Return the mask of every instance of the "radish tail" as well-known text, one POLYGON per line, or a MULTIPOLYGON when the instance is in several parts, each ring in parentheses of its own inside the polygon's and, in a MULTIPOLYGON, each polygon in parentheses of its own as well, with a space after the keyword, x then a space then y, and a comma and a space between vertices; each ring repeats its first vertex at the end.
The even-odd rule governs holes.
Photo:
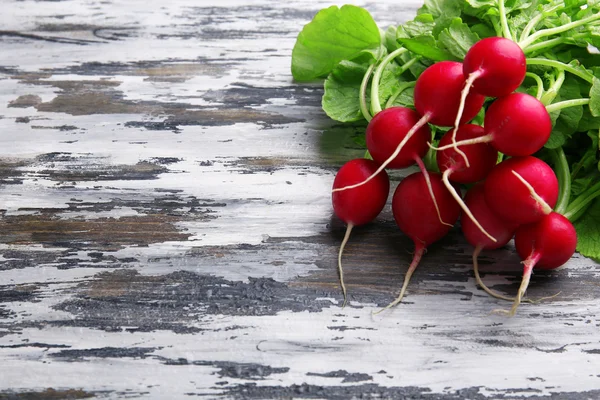
MULTIPOLYGON (((494 291, 484 284, 479 273, 478 258, 484 246, 478 245, 475 249, 472 256, 474 272, 476 281, 479 286, 488 294, 493 297, 503 300, 511 302, 515 302, 515 297, 511 297, 502 295, 495 291, 494 291)), ((533 302, 530 300, 523 300, 529 302, 533 302)))
POLYGON ((340 283, 342 289, 344 300, 342 307, 343 309, 347 303, 347 291, 344 282, 344 278, 342 264, 342 254, 345 247, 349 239, 352 230, 354 226, 353 224, 349 223, 346 230, 344 238, 341 244, 338 256, 338 267, 340 283))
POLYGON ((431 197, 437 213, 439 220, 441 224, 446 225, 451 227, 454 225, 444 222, 441 216, 441 213, 435 197, 431 183, 430 177, 425 165, 422 160, 422 159, 416 156, 415 161, 422 173, 425 179, 428 190, 431 197))
POLYGON ((399 303, 400 303, 403 298, 411 278, 419 263, 425 251, 425 247, 420 243, 416 245, 415 252, 413 259, 409 267, 405 276, 402 288, 399 295, 395 300, 385 307, 374 313, 374 314, 378 314, 393 307, 399 303))
POLYGON ((365 184, 371 180, 387 167, 388 164, 392 162, 395 157, 397 156, 408 141, 420 128, 427 124, 430 118, 430 114, 426 114, 411 128, 390 157, 380 165, 378 169, 370 176, 362 182, 356 184, 334 189, 332 190, 333 192, 342 191, 359 187, 365 184))
POLYGON ((443 172, 442 179, 444 184, 454 198, 462 209, 465 214, 469 217, 481 232, 494 242, 497 242, 497 239, 495 238, 484 229, 471 212, 455 189, 452 185, 449 180, 449 176, 453 171, 451 168, 443 172))
POLYGON ((547 215, 551 213, 553 208, 549 206, 546 201, 535 192, 535 190, 528 181, 525 180, 520 174, 513 170, 512 171, 512 172, 527 188, 530 192, 531 196, 536 200, 542 209, 542 212, 547 215))
POLYGON ((534 267, 541 257, 541 255, 539 252, 533 251, 531 255, 523 262, 524 266, 524 270, 521 284, 518 291, 517 295, 514 301, 513 305, 510 310, 495 310, 492 312, 503 314, 511 317, 515 315, 517 309, 520 304, 523 297, 528 287, 532 273, 534 267))
POLYGON ((458 110, 456 118, 454 124, 454 128, 452 136, 452 147, 454 147, 455 151, 461 155, 466 163, 466 168, 470 167, 468 158, 464 152, 458 148, 456 136, 464 110, 465 102, 474 81, 482 75, 483 71, 480 69, 471 73, 470 73, 461 92, 461 96, 458 110))
POLYGON ((458 146, 470 145, 474 144, 485 143, 490 143, 493 139, 493 134, 488 134, 486 135, 470 139, 467 139, 450 144, 440 147, 435 147, 429 143, 429 147, 436 151, 440 151, 449 149, 454 148, 457 152, 459 151, 458 146))

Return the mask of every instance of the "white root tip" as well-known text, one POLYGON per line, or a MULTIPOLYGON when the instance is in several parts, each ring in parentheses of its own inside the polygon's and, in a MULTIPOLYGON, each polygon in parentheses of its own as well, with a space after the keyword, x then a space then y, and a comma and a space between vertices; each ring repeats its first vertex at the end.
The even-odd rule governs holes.
POLYGON ((425 251, 425 247, 421 247, 416 249, 413 259, 408 269, 404 279, 403 285, 401 289, 400 293, 396 299, 385 307, 373 313, 374 316, 393 307, 400 303, 404 296, 412 275, 416 269, 425 251))
POLYGON ((548 203, 540 196, 536 192, 532 185, 526 180, 518 173, 513 170, 511 172, 526 186, 530 193, 532 198, 539 204, 544 214, 550 214, 552 211, 552 207, 550 207, 548 203))
POLYGON ((452 172, 452 169, 448 169, 442 174, 442 179, 446 187, 457 202, 463 211, 472 221, 481 232, 491 240, 495 243, 497 239, 487 232, 479 222, 474 216, 455 189, 451 184, 449 180, 449 176, 452 172))
POLYGON ((338 268, 340 283, 343 294, 344 301, 343 302, 342 308, 346 307, 347 301, 347 292, 346 287, 344 281, 344 277, 342 265, 342 257, 343 251, 349 239, 351 232, 353 228, 353 224, 349 223, 347 226, 344 238, 340 246, 338 257, 338 268))

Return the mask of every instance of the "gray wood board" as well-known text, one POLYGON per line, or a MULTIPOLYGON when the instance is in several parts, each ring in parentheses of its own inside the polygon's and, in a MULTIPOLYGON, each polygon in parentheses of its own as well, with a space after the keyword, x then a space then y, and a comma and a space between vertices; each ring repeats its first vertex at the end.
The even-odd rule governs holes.
MULTIPOLYGON (((346 160, 363 155, 355 141, 365 128, 331 122, 320 109, 321 84, 296 84, 290 77, 290 53, 300 28, 329 2, 207 1, 3 1, 0 19, 0 191, 0 399, 115 398, 149 398, 326 399, 375 398, 446 399, 600 399, 599 273, 597 264, 576 254, 562 270, 534 274, 528 294, 533 298, 561 294, 540 304, 524 304, 513 319, 489 314, 491 310, 509 305, 486 295, 474 285, 470 249, 456 230, 429 249, 412 281, 407 298, 396 309, 377 315, 371 314, 396 296, 413 251, 411 242, 397 230, 388 205, 377 221, 355 231, 344 256, 350 303, 342 309, 336 266, 337 252, 345 226, 331 215, 330 188, 336 169, 346 160)), ((487 284, 507 295, 516 293, 522 267, 511 246, 481 256, 487 284)), ((420 1, 357 3, 367 7, 382 27, 412 18, 420 1)))

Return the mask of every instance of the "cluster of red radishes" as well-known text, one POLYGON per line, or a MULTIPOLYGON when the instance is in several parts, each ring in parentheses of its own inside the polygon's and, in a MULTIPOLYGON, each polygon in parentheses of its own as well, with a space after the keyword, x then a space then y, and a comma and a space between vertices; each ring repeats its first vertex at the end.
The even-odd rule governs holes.
POLYGON ((543 147, 551 134, 552 124, 547 108, 535 97, 515 91, 525 79, 526 59, 519 45, 509 39, 493 37, 480 40, 468 52, 463 62, 444 61, 433 64, 418 77, 414 90, 414 110, 403 107, 391 107, 377 113, 369 123, 366 132, 366 144, 372 159, 354 159, 345 164, 336 175, 333 185, 332 201, 335 214, 348 225, 338 258, 341 286, 346 300, 341 263, 341 254, 353 227, 370 222, 379 214, 387 202, 390 184, 385 168, 398 169, 417 164, 421 170, 404 178, 397 187, 392 198, 393 216, 401 231, 413 240, 416 250, 399 295, 386 309, 401 301, 411 276, 427 247, 447 234, 460 217, 462 231, 467 241, 475 247, 474 264, 477 281, 489 294, 515 302, 508 313, 513 316, 527 288, 533 267, 551 269, 561 266, 575 253, 577 239, 574 227, 564 216, 552 211, 558 199, 559 187, 557 177, 549 165, 532 155, 543 147), (524 262, 523 279, 516 298, 506 298, 488 289, 480 280, 477 270, 477 256, 482 249, 494 249, 506 245, 514 236, 517 253, 524 262), (431 146, 432 135, 429 124, 452 128, 440 140, 436 156, 440 173, 428 172, 422 160, 431 146), (468 123, 480 112, 486 97, 496 98, 485 111, 484 127, 468 123), (463 199, 455 184, 472 185, 463 199), (498 152, 506 157, 498 164, 498 152))

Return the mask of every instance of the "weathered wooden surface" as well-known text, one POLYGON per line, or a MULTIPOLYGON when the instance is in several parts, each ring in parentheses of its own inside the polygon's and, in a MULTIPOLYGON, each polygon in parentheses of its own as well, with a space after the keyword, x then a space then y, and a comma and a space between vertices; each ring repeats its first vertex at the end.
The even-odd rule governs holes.
MULTIPOLYGON (((532 298, 561 293, 543 304, 523 305, 514 319, 488 314, 492 309, 508 306, 476 289, 470 265, 470 249, 456 232, 432 247, 415 275, 406 300, 394 310, 373 317, 372 311, 388 303, 397 292, 412 251, 410 242, 394 227, 388 207, 376 223, 355 231, 344 258, 351 303, 342 310, 335 262, 344 227, 332 217, 329 192, 334 172, 346 160, 362 153, 353 140, 363 129, 331 123, 320 110, 321 85, 294 84, 289 73, 290 56, 296 34, 326 2, 209 1, 33 1, 3 0, 0 15, 0 256, 0 399, 115 398, 182 398, 190 396, 242 399, 318 398, 503 399, 600 399, 600 274, 596 263, 576 255, 563 270, 534 275, 529 294, 532 298)), ((498 291, 515 294, 519 277, 518 260, 510 247, 481 257, 486 281, 498 291)), ((406 20, 414 13, 420 1, 387 1, 365 4, 381 26, 406 20)))

